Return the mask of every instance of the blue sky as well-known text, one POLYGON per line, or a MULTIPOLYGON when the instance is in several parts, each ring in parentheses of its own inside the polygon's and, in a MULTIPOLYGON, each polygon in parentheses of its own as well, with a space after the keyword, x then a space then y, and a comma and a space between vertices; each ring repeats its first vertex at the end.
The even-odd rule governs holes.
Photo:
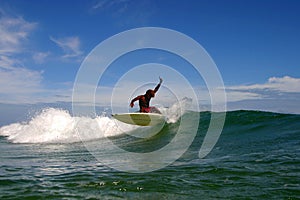
MULTIPOLYGON (((254 109, 293 113, 300 113, 300 13, 300 1, 294 0, 261 0, 195 1, 190 0, 186 1, 126 0, 56 1, 0 0, 0 103, 5 106, 9 104, 13 105, 43 103, 72 102, 72 90, 76 75, 84 58, 101 42, 116 34, 130 29, 142 27, 161 27, 178 31, 192 38, 204 47, 216 64, 224 81, 228 102, 228 109, 254 109)), ((160 53, 154 52, 146 53, 141 59, 159 62, 161 57, 160 53)), ((105 86, 112 86, 113 75, 121 73, 116 66, 111 72, 107 73, 105 86)), ((164 54, 165 58, 171 60, 168 64, 180 63, 181 61, 164 54)), ((130 69, 132 63, 128 59, 124 64, 130 69)), ((196 84, 197 80, 190 76, 190 81, 196 84)), ((153 83, 159 79, 153 74, 153 83)), ((127 105, 129 97, 123 94, 127 105)))

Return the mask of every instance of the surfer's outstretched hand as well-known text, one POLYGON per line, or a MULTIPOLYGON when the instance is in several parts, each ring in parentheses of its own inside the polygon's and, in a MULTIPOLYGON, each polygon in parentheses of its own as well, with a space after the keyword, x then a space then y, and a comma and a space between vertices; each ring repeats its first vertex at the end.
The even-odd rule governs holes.
POLYGON ((159 78, 160 82, 159 83, 160 85, 163 81, 163 80, 160 76, 159 78))
POLYGON ((134 105, 134 103, 132 101, 130 104, 131 109, 134 105))

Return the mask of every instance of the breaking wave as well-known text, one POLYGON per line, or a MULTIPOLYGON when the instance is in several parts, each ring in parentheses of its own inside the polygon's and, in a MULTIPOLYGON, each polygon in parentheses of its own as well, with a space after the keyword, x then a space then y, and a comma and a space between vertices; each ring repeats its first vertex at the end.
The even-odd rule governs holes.
MULTIPOLYGON (((107 116, 98 116, 94 118, 88 117, 77 117, 73 116, 66 110, 54 108, 45 108, 44 110, 26 122, 14 123, 0 128, 0 135, 6 136, 8 140, 14 143, 71 143, 92 140, 107 137, 116 136, 133 130, 138 128, 138 126, 121 123, 114 119, 107 116), (77 132, 80 131, 80 134, 77 132)), ((174 104, 169 108, 159 108, 164 116, 166 116, 166 123, 176 123, 184 113, 183 109, 185 109, 192 101, 186 98, 181 101, 174 104)))

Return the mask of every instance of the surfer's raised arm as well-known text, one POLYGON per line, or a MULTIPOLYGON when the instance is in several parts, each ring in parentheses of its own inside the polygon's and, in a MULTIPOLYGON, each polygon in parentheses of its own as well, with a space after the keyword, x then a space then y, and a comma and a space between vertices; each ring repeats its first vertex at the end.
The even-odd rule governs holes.
POLYGON ((160 82, 158 84, 155 88, 154 91, 156 93, 160 87, 162 82, 163 82, 163 80, 160 76, 159 78, 160 82))

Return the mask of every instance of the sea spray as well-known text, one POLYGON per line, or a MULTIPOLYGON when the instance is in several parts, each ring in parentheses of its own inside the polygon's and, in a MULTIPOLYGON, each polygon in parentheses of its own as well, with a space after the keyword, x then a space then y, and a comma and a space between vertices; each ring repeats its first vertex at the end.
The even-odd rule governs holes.
MULTIPOLYGON (((116 121, 108 117, 103 116, 99 116, 95 118, 85 117, 72 117, 68 111, 60 109, 52 108, 46 108, 40 113, 34 117, 28 122, 16 123, 10 125, 4 126, 0 128, 0 135, 7 136, 7 139, 15 143, 71 143, 96 139, 117 135, 122 133, 116 125, 116 121), (77 132, 80 131, 80 134, 77 132)), ((126 130, 130 130, 128 126, 126 130)))
POLYGON ((59 109, 51 108, 46 108, 39 114, 34 117, 28 122, 16 123, 6 126, 0 128, 0 135, 7 136, 7 139, 16 143, 42 143, 47 142, 51 143, 62 142, 62 143, 67 142, 76 142, 79 138, 74 134, 75 118, 71 117, 68 111, 59 109))
POLYGON ((192 103, 192 99, 186 97, 184 98, 170 106, 169 108, 159 108, 159 109, 165 117, 166 115, 167 123, 173 123, 177 122, 184 113, 191 107, 192 103))

